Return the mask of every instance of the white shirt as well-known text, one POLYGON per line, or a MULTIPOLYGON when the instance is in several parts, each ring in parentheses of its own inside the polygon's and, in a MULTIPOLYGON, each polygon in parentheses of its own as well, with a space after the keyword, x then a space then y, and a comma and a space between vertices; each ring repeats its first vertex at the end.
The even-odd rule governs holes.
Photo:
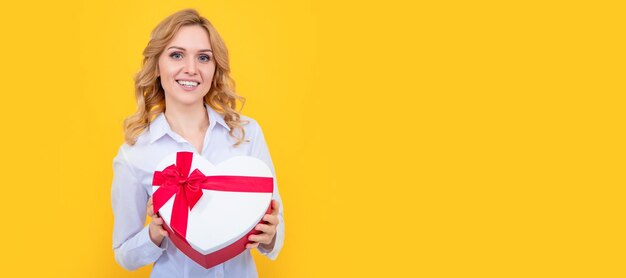
MULTIPOLYGON (((149 239, 148 226, 144 227, 146 216, 146 206, 148 198, 152 195, 152 178, 157 165, 164 157, 178 151, 190 151, 198 154, 197 150, 183 137, 172 131, 162 112, 152 122, 147 130, 139 136, 135 145, 123 144, 113 162, 114 176, 112 184, 112 204, 114 216, 113 247, 116 261, 125 269, 132 270, 154 262, 151 277, 258 277, 255 264, 248 249, 230 260, 207 270, 190 259, 175 247, 167 236, 159 248, 149 239)), ((209 118, 209 127, 205 134, 201 156, 215 165, 236 155, 246 155, 255 157, 265 162, 275 176, 275 170, 261 129, 256 121, 242 115, 241 119, 251 122, 244 126, 245 136, 251 142, 245 142, 236 147, 232 145, 237 141, 229 135, 230 129, 222 116, 205 104, 209 118)), ((283 205, 275 182, 273 198, 280 203, 275 245, 273 250, 265 250, 259 247, 258 250, 269 258, 275 260, 283 245, 284 235, 283 205)))

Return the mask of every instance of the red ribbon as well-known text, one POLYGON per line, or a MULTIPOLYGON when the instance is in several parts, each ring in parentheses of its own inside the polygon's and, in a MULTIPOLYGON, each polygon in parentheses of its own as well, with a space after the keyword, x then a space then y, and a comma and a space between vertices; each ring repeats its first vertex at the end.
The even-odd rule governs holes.
POLYGON ((153 205, 155 213, 176 193, 174 201, 170 226, 173 230, 184 238, 186 236, 188 213, 203 195, 202 189, 221 191, 240 192, 252 192, 273 193, 273 177, 265 177, 229 176, 205 176, 200 170, 196 169, 190 174, 189 173, 192 164, 193 152, 177 152, 176 163, 167 167, 162 171, 155 171, 153 178, 153 185, 161 186, 153 193, 153 205))

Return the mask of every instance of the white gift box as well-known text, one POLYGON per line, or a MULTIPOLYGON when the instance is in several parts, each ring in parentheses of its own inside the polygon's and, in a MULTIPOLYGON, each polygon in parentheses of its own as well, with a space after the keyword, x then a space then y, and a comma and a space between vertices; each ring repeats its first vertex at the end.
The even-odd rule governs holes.
POLYGON ((164 221, 164 228, 168 231, 170 239, 174 245, 190 258, 207 269, 231 259, 244 251, 250 234, 258 233, 254 228, 270 210, 274 181, 273 175, 269 167, 262 161, 256 158, 247 156, 236 156, 215 165, 198 155, 190 152, 177 152, 166 157, 158 164, 153 181, 153 201, 155 209, 164 221))

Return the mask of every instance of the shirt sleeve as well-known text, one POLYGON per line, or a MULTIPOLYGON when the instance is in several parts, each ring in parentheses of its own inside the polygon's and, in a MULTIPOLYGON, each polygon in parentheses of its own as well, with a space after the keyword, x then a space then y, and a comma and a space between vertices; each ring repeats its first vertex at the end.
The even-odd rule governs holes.
POLYGON ((251 156, 258 158, 265 162, 270 168, 275 178, 273 193, 272 199, 278 201, 279 205, 279 214, 278 212, 279 223, 277 227, 275 243, 273 249, 268 250, 260 246, 257 249, 271 260, 275 260, 283 246, 284 241, 285 231, 283 211, 283 203, 278 190, 278 186, 275 169, 261 128, 257 122, 256 126, 257 126, 251 149, 251 156))
POLYGON ((157 246, 150 240, 148 226, 144 227, 146 216, 146 205, 149 197, 147 192, 141 185, 129 164, 125 153, 122 146, 113 161, 114 178, 113 178, 111 195, 114 218, 113 241, 113 248, 116 262, 124 268, 128 270, 134 270, 140 267, 156 261, 167 247, 167 240, 163 240, 162 247, 157 246))

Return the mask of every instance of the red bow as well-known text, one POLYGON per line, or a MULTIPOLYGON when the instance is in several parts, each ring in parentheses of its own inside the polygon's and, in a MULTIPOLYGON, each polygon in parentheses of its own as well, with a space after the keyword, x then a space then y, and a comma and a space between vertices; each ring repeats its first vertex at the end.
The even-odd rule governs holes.
POLYGON ((170 226, 176 232, 184 238, 186 235, 188 213, 203 195, 202 189, 225 191, 244 192, 262 192, 271 193, 273 190, 273 177, 267 177, 225 176, 205 176, 200 170, 196 169, 190 175, 189 172, 192 164, 193 152, 177 152, 176 163, 167 167, 162 171, 155 171, 153 178, 153 185, 160 185, 159 189, 153 193, 153 205, 155 213, 176 193, 174 201, 170 226))

